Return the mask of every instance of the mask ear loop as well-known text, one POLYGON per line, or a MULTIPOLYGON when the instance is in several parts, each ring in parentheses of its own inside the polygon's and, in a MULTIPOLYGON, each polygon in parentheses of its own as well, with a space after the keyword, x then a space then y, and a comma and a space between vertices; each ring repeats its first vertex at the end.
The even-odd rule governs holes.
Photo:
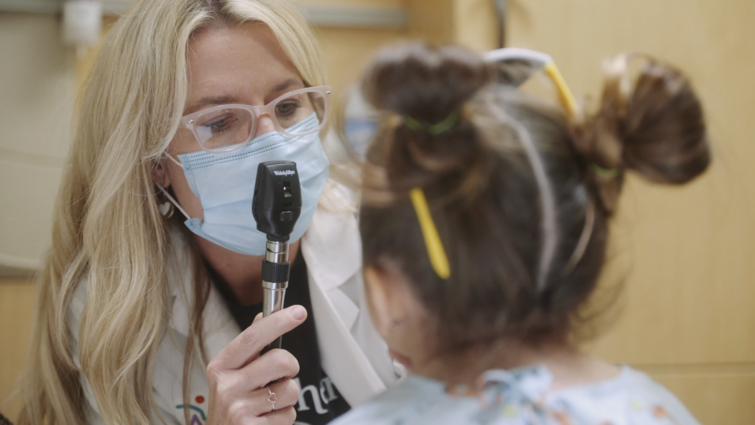
MULTIPOLYGON (((583 256, 590 240, 594 229, 595 215, 595 205, 592 199, 588 197, 588 202, 584 226, 576 247, 565 267, 562 272, 562 277, 568 276, 574 269, 583 256)), ((566 83, 555 64, 552 60, 546 64, 544 68, 545 72, 552 80, 556 86, 559 98, 566 111, 569 118, 572 119, 579 115, 579 108, 575 99, 566 83)), ((622 89, 625 89, 624 85, 629 83, 622 80, 622 89)))
POLYGON ((588 203, 588 207, 586 212, 585 221, 582 232, 574 251, 568 262, 562 272, 562 277, 568 276, 574 269, 585 253, 587 246, 591 238, 592 233, 594 229, 595 213, 595 208, 594 203, 590 197, 588 203))
POLYGON ((515 120, 505 116, 508 123, 515 131, 523 147, 533 171, 539 190, 542 213, 541 229, 543 236, 542 246, 536 281, 537 288, 540 292, 545 289, 550 268, 554 258, 559 241, 555 197, 553 188, 548 177, 544 162, 540 156, 530 134, 525 127, 515 120))
MULTIPOLYGON (((160 185, 154 182, 155 185, 169 200, 189 221, 191 218, 175 199, 167 190, 160 185)), ((171 155, 166 153, 167 158, 176 163, 179 167, 183 168, 182 164, 176 159, 171 156, 171 155)))
MULTIPOLYGON (((537 286, 539 290, 543 290, 546 283, 547 274, 558 243, 555 212, 555 204, 551 187, 541 160, 527 130, 513 120, 511 124, 518 134, 533 168, 541 193, 541 203, 543 207, 543 219, 542 228, 545 235, 537 280, 537 286)), ((556 87, 559 99, 565 110, 569 119, 579 118, 580 109, 573 95, 551 57, 547 54, 528 49, 514 48, 503 48, 486 53, 485 58, 492 62, 500 62, 510 60, 524 60, 535 66, 542 66, 545 74, 550 78, 556 87)), ((568 274, 576 265, 583 255, 591 236, 594 223, 594 209, 592 200, 588 200, 588 208, 584 227, 576 248, 567 265, 564 274, 568 274)))
POLYGON ((160 185, 156 183, 155 184, 155 185, 169 200, 186 218, 190 220, 191 218, 175 199, 175 198, 171 196, 167 190, 160 185))
POLYGON ((182 163, 178 160, 172 156, 170 154, 166 153, 167 158, 169 159, 177 165, 183 169, 182 163))

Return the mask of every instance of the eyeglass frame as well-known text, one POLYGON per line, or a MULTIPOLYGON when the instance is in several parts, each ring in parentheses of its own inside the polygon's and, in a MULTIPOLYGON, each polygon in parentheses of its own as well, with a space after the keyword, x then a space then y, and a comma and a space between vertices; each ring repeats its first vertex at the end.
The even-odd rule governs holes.
POLYGON ((239 104, 225 104, 203 109, 181 117, 181 124, 178 128, 184 128, 191 131, 196 141, 204 151, 211 153, 225 153, 234 151, 242 148, 248 145, 254 138, 260 118, 264 115, 270 117, 277 131, 289 136, 301 136, 311 134, 321 130, 325 125, 327 121, 330 104, 330 96, 332 92, 332 86, 314 86, 295 90, 282 95, 262 106, 239 104), (244 142, 232 145, 227 149, 209 149, 205 147, 198 134, 195 123, 195 119, 205 114, 229 108, 246 110, 252 114, 253 119, 253 126, 250 132, 249 138, 244 142), (288 132, 280 124, 275 114, 275 108, 279 102, 295 95, 307 92, 318 92, 322 94, 325 100, 322 121, 317 128, 306 132, 293 134, 288 132))

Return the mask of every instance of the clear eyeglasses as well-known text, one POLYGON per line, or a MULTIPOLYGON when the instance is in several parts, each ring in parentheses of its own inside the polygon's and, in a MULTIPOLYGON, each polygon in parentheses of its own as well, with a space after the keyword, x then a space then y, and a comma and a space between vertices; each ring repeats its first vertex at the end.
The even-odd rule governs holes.
POLYGON ((182 116, 181 127, 191 130, 203 150, 214 153, 230 152, 244 147, 254 138, 261 115, 269 116, 280 133, 291 136, 300 136, 313 133, 322 129, 327 119, 331 90, 331 86, 321 86, 299 89, 285 94, 263 106, 255 106, 239 104, 220 105, 182 116), (311 125, 298 125, 314 115, 315 122, 311 125))

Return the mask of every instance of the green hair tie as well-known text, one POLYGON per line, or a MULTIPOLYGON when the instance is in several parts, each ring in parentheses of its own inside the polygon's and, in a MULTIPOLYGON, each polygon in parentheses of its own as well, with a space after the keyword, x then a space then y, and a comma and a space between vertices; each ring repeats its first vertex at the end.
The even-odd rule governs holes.
POLYGON ((459 117, 457 113, 452 113, 447 118, 440 122, 429 126, 426 126, 417 120, 410 117, 404 117, 404 121, 407 127, 415 131, 421 132, 425 132, 432 135, 438 135, 452 128, 458 121, 459 117))
POLYGON ((594 162, 590 164, 591 170, 596 174, 604 177, 611 178, 617 177, 624 171, 620 168, 610 169, 606 169, 601 167, 594 162))

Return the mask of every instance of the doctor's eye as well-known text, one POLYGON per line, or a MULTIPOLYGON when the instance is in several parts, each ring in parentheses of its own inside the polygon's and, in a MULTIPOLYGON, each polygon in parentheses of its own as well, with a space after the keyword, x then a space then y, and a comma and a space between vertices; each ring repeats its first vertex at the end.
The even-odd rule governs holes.
POLYGON ((281 102, 276 105, 276 115, 280 118, 287 118, 292 116, 296 114, 301 105, 298 100, 292 99, 288 99, 281 102))
POLYGON ((238 109, 226 109, 213 112, 198 118, 195 127, 200 142, 207 148, 220 148, 229 146, 247 141, 251 134, 253 129, 252 116, 250 112, 238 109))
POLYGON ((218 134, 228 130, 239 120, 238 116, 231 114, 227 114, 219 117, 214 118, 205 122, 201 124, 202 127, 206 127, 212 135, 218 134))

